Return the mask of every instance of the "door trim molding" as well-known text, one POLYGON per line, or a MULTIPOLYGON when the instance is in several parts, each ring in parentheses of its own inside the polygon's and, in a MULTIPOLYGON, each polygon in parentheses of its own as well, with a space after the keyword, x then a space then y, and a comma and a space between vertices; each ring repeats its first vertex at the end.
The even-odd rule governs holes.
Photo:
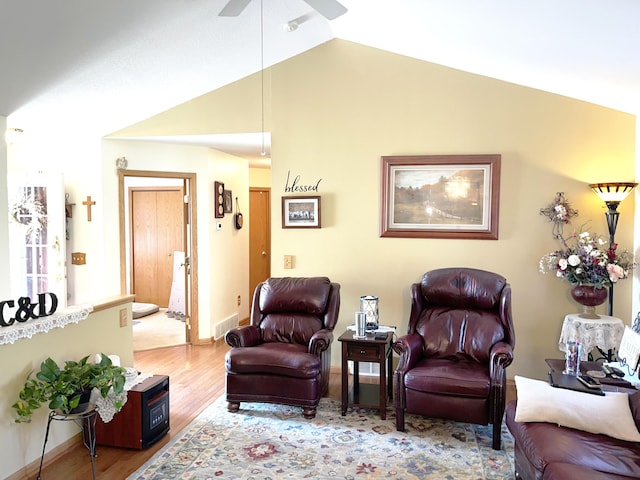
MULTIPOLYGON (((199 340, 198 287, 197 208, 197 190, 196 173, 182 172, 169 172, 134 170, 118 170, 118 188, 120 243, 120 286, 121 294, 126 294, 126 259, 125 218, 125 177, 170 178, 180 179, 187 182, 189 187, 189 200, 185 218, 190 226, 191 235, 188 244, 188 252, 190 259, 190 266, 189 285, 190 295, 187 299, 191 330, 190 335, 190 343, 197 345, 202 344, 199 340)), ((205 339, 203 343, 211 343, 205 339)))

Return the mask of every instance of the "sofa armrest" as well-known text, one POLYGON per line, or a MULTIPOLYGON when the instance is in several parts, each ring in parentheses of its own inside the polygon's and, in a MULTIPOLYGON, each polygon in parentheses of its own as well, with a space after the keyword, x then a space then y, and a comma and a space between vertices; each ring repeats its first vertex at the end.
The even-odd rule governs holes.
POLYGON ((260 329, 253 325, 239 327, 230 329, 225 335, 225 340, 228 345, 232 347, 250 347, 262 343, 260 329))
POLYGON ((323 329, 316 332, 309 341, 308 352, 319 356, 321 353, 329 348, 333 339, 333 334, 332 330, 323 329))

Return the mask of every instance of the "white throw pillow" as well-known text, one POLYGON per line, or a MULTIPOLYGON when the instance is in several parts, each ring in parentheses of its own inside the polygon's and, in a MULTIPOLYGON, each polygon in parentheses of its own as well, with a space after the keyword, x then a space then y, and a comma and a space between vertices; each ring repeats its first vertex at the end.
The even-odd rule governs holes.
POLYGON ((601 396, 553 387, 546 382, 519 376, 514 376, 517 393, 517 404, 515 420, 519 422, 546 422, 597 434, 603 434, 617 439, 636 442, 640 442, 640 436, 631 413, 627 393, 607 392, 605 396, 601 396))

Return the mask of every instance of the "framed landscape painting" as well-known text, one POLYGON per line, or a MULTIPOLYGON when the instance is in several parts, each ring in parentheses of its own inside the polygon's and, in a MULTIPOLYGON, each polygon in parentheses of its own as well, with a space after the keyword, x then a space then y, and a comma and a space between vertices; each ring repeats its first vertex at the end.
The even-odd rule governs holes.
POLYGON ((385 237, 472 239, 498 240, 500 168, 501 156, 497 154, 482 155, 384 156, 381 160, 381 205, 380 236, 385 237))

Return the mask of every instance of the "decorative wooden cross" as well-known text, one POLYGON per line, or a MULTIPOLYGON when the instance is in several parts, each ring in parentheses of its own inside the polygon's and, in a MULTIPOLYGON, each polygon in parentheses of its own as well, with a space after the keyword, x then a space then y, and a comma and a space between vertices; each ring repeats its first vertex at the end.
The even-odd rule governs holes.
POLYGON ((91 196, 87 196, 87 197, 86 201, 83 201, 82 204, 87 206, 87 217, 89 222, 91 222, 92 219, 91 214, 91 206, 96 204, 96 202, 94 201, 92 201, 91 196))

